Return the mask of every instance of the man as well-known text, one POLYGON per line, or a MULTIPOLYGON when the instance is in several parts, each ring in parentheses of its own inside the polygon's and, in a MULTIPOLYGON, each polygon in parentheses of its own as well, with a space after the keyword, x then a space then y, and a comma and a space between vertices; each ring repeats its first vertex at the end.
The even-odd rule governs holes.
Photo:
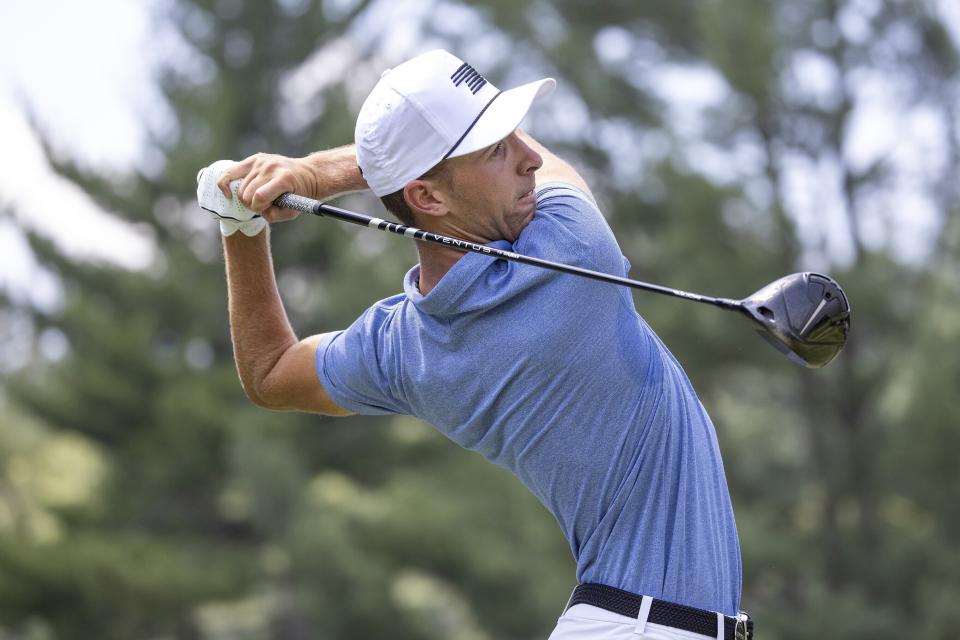
POLYGON ((454 441, 511 470, 551 510, 572 547, 580 583, 551 638, 731 638, 745 636, 745 616, 737 620, 741 574, 737 535, 714 429, 681 367, 636 312, 627 289, 427 243, 417 243, 419 262, 405 276, 402 293, 372 305, 349 328, 298 340, 288 322, 273 277, 266 226, 297 216, 271 204, 284 191, 322 199, 369 187, 402 222, 433 232, 623 276, 630 269, 581 175, 518 128, 533 101, 551 92, 555 81, 546 78, 502 93, 468 65, 445 51, 430 51, 384 73, 358 115, 354 145, 294 159, 258 154, 239 163, 219 162, 203 174, 198 191, 201 205, 221 216, 228 275, 229 309, 238 372, 247 395, 260 406, 341 416, 356 413, 412 415, 426 420, 454 441))

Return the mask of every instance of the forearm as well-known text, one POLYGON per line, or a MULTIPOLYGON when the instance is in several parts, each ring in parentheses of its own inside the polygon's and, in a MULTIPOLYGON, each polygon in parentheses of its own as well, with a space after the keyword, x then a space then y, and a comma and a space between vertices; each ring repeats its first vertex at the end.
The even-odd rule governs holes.
POLYGON ((276 284, 269 244, 269 229, 253 237, 247 237, 240 233, 224 238, 228 292, 228 305, 231 333, 235 360, 242 386, 249 398, 258 405, 267 406, 262 391, 268 375, 286 351, 297 343, 297 338, 287 318, 276 284))
POLYGON ((355 146, 353 144, 313 153, 302 159, 311 174, 311 181, 312 193, 304 194, 319 200, 327 200, 347 193, 365 190, 368 186, 361 173, 357 164, 355 146))

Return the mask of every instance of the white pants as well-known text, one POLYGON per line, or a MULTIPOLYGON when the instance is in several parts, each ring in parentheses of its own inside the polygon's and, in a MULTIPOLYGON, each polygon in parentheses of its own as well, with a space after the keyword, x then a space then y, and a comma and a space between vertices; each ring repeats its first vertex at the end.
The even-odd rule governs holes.
POLYGON ((578 604, 571 607, 558 620, 558 624, 548 640, 716 640, 716 636, 708 636, 651 623, 621 615, 587 604, 578 604))

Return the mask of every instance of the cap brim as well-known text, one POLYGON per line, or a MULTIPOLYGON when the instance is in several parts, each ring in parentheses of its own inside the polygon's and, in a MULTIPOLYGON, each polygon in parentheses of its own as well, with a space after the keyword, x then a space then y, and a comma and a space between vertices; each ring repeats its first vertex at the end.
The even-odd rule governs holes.
POLYGON ((534 101, 548 95, 554 90, 556 83, 553 78, 546 78, 534 82, 528 83, 500 93, 480 116, 478 120, 456 148, 448 157, 462 156, 487 147, 506 137, 518 127, 526 115, 534 101))

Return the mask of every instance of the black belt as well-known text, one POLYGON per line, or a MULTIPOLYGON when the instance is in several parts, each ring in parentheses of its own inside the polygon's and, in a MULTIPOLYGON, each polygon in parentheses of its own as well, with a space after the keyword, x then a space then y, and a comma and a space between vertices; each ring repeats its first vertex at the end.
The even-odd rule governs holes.
MULTIPOLYGON (((662 600, 652 599, 647 622, 716 638, 718 629, 717 613, 662 600)), ((567 609, 576 604, 588 604, 628 617, 637 618, 641 609, 642 596, 606 585, 585 583, 576 587, 567 605, 567 609)), ((723 639, 728 640, 753 640, 753 621, 744 614, 741 618, 724 616, 724 630, 723 639)))

